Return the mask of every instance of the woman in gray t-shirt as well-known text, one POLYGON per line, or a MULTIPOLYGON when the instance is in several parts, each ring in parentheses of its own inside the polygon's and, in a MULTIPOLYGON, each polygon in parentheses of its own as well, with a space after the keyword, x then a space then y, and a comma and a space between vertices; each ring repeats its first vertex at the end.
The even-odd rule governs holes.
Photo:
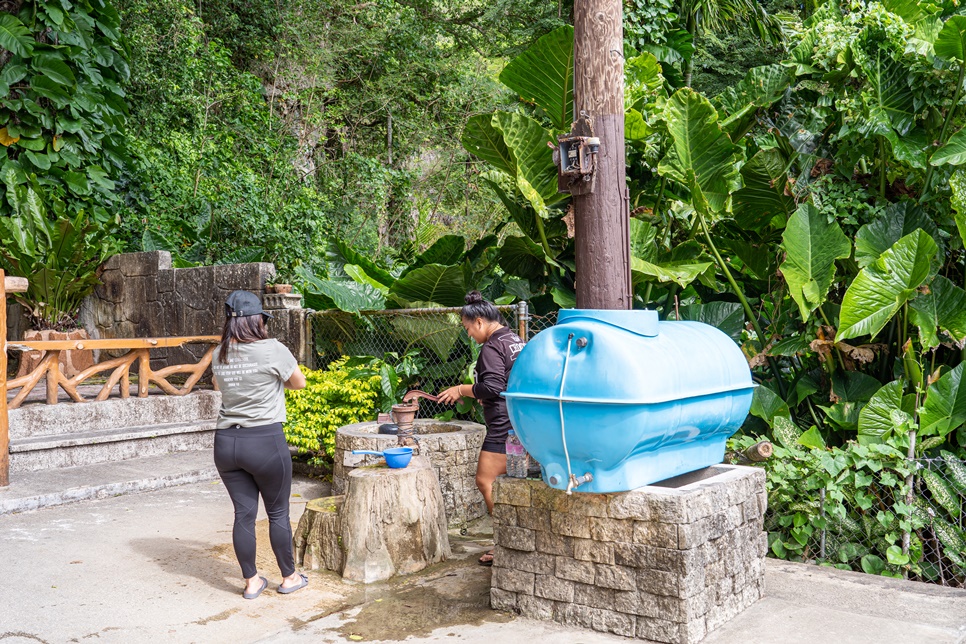
POLYGON ((234 291, 226 301, 226 319, 221 342, 213 354, 212 367, 214 380, 223 396, 215 433, 214 461, 234 506, 233 546, 246 582, 243 598, 257 598, 268 585, 267 579, 258 575, 255 560, 256 550, 255 523, 260 495, 268 515, 270 542, 283 578, 277 590, 284 595, 308 585, 308 578, 295 570, 289 509, 292 477, 292 462, 282 429, 285 418, 285 388, 302 390, 307 382, 290 350, 276 340, 268 337, 264 319, 271 316, 263 311, 258 296, 245 291, 234 291))

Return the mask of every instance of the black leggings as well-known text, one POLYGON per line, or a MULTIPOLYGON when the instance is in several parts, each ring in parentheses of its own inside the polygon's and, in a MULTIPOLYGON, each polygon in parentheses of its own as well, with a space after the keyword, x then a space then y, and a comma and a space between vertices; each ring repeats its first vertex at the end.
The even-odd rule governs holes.
POLYGON ((257 575, 255 522, 258 510, 258 497, 260 493, 268 516, 270 542, 282 575, 287 577, 295 573, 292 533, 289 512, 292 476, 292 461, 280 422, 275 424, 245 428, 236 426, 215 431, 214 461, 234 506, 233 547, 244 577, 248 579, 257 575))

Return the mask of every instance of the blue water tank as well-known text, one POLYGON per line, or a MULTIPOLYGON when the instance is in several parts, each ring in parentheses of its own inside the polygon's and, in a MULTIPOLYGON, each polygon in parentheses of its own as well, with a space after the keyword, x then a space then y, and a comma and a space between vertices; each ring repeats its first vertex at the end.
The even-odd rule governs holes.
POLYGON ((571 474, 577 478, 591 473, 592 480, 580 484, 576 491, 599 493, 626 491, 722 462, 727 438, 738 429, 748 414, 754 386, 745 356, 731 338, 713 326, 689 321, 660 322, 654 311, 592 310, 561 310, 555 326, 536 335, 520 353, 511 372, 505 396, 511 422, 525 448, 542 464, 544 481, 553 488, 567 489, 571 474))

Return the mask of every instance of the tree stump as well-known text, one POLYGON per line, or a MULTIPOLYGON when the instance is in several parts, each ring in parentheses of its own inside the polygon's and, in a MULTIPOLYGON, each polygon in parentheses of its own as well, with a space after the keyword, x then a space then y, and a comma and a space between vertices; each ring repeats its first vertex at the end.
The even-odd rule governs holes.
POLYGON ((386 580, 393 576, 414 573, 451 556, 447 530, 447 521, 438 479, 426 457, 414 457, 407 468, 392 469, 383 464, 354 469, 349 475, 347 493, 341 512, 341 534, 345 558, 342 572, 343 578, 368 583, 386 580))
POLYGON ((340 512, 345 499, 344 495, 318 498, 308 502, 298 524, 294 537, 295 555, 296 561, 303 568, 310 570, 331 570, 341 573, 344 562, 341 534, 340 512))

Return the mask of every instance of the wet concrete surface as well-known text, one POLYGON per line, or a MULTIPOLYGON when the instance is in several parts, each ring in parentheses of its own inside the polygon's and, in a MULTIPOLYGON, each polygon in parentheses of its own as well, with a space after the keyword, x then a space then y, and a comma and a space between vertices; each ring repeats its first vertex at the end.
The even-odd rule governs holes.
MULTIPOLYGON (((473 524, 466 538, 451 531, 454 559, 411 576, 376 585, 348 584, 331 572, 309 572, 310 586, 296 593, 282 596, 274 591, 281 579, 268 543, 265 516, 258 518, 259 569, 271 585, 256 601, 242 600, 240 572, 231 547, 232 507, 221 482, 207 482, 0 517, 0 567, 5 583, 0 584, 0 644, 88 642, 109 643, 230 643, 457 642, 464 644, 610 643, 628 640, 616 636, 572 629, 493 611, 488 606, 490 569, 476 565, 477 556, 487 547, 490 531, 487 521, 473 524)), ((966 592, 769 560, 766 598, 707 638, 707 644, 838 642, 849 644, 923 642, 966 644, 966 592)), ((328 493, 324 483, 299 478, 291 501, 295 524, 306 501, 328 493)))

